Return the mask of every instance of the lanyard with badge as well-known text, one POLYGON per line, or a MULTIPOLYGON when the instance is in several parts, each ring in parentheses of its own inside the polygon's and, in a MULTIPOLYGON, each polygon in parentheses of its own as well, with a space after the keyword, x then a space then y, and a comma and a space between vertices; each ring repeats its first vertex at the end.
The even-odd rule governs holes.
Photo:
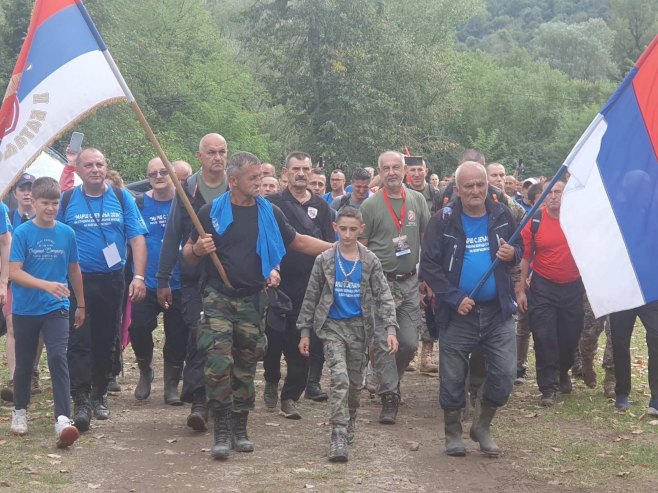
POLYGON ((407 235, 401 235, 405 220, 406 210, 406 192, 404 187, 401 187, 401 194, 402 202, 400 216, 398 217, 390 201, 386 188, 382 188, 383 196, 389 212, 398 231, 399 235, 391 240, 395 247, 395 253, 396 257, 399 257, 407 255, 411 253, 410 244, 409 246, 407 235))
POLYGON ((97 218, 95 213, 93 211, 87 195, 82 189, 81 191, 90 214, 97 226, 99 230, 106 247, 102 249, 108 268, 110 268, 121 262, 121 258, 116 243, 109 244, 102 227, 104 198, 105 192, 101 197, 100 210, 97 218))

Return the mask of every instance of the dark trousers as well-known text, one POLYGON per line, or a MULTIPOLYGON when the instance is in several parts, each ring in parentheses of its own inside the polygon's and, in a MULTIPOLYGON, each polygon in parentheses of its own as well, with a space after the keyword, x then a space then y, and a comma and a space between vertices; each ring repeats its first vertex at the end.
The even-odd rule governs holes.
POLYGON ((82 328, 74 328, 74 314, 78 304, 73 294, 70 299, 71 306, 69 332, 68 359, 72 396, 81 392, 88 393, 93 389, 95 395, 102 395, 106 393, 108 381, 111 374, 115 350, 117 333, 120 329, 123 297, 125 286, 123 270, 107 273, 83 273, 86 318, 82 328))
POLYGON ((583 297, 584 289, 580 280, 564 284, 557 284, 542 277, 535 272, 532 277, 530 288, 529 302, 529 324, 533 336, 536 360, 537 382, 540 392, 558 391, 560 376, 568 379, 568 372, 574 361, 574 355, 577 349, 584 323, 583 297))
POLYGON ((319 383, 322 375, 323 367, 325 361, 324 354, 323 343, 321 339, 319 339, 315 331, 311 330, 310 343, 308 362, 308 382, 312 382, 319 383))
POLYGON ((43 338, 47 351, 48 365, 52 383, 55 417, 62 416, 70 417, 70 385, 67 358, 67 345, 69 336, 68 325, 69 316, 67 310, 59 310, 40 316, 25 316, 13 314, 15 342, 16 367, 14 377, 14 403, 16 409, 27 409, 30 401, 31 389, 31 381, 40 334, 43 334, 43 338))
POLYGON ((308 372, 308 359, 301 354, 298 347, 300 339, 300 333, 296 327, 297 317, 289 316, 286 320, 285 330, 282 332, 266 327, 266 333, 268 341, 268 345, 263 364, 265 372, 264 376, 265 382, 278 383, 281 378, 280 366, 281 354, 285 356, 287 367, 287 372, 281 394, 281 400, 289 399, 298 400, 306 387, 308 372))
POLYGON ((615 391, 617 395, 629 395, 631 388, 631 369, 630 344, 636 318, 639 317, 646 330, 646 341, 648 349, 648 377, 651 394, 651 399, 658 399, 658 302, 653 302, 637 308, 610 314, 610 324, 616 384, 615 391))
POLYGON ((165 338, 163 350, 164 362, 182 368, 185 359, 188 337, 188 327, 184 322, 182 314, 181 295, 180 291, 172 291, 173 304, 165 311, 158 302, 156 291, 148 290, 145 298, 132 306, 132 318, 129 330, 133 351, 138 359, 148 361, 152 360, 154 346, 152 332, 157 326, 157 318, 160 313, 164 313, 163 317, 165 338))
POLYGON ((186 346, 186 351, 185 364, 183 372, 183 381, 180 398, 184 402, 192 402, 195 395, 200 399, 205 399, 205 378, 204 371, 206 359, 205 352, 197 350, 197 336, 198 326, 203 309, 201 295, 196 285, 183 285, 180 290, 181 302, 181 312, 183 321, 187 328, 188 339, 186 346))

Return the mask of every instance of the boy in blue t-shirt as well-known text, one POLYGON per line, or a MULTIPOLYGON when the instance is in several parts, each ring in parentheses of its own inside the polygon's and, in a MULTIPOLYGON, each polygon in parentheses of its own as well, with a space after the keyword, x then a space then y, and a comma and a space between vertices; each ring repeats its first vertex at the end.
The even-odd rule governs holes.
POLYGON ((375 329, 373 317, 375 313, 385 322, 380 327, 387 332, 381 337, 386 339, 390 354, 394 354, 398 348, 395 305, 380 262, 372 252, 358 242, 359 235, 363 233, 364 225, 360 211, 353 206, 344 206, 338 211, 334 229, 339 238, 332 248, 317 256, 296 326, 301 332, 299 347, 301 354, 309 356, 310 330, 314 330, 323 342, 325 359, 331 371, 331 397, 330 402, 332 431, 329 460, 333 462, 344 462, 348 460, 347 445, 353 441, 361 385, 366 361, 366 351, 375 329))
MULTIPOLYGON (((14 410, 12 414, 11 432, 21 436, 27 433, 27 409, 30 399, 31 376, 40 333, 46 345, 54 398, 56 443, 58 448, 64 448, 72 444, 80 435, 70 419, 70 385, 67 358, 67 350, 69 330, 69 291, 67 277, 78 300, 84 299, 82 281, 75 235, 73 229, 55 220, 59 208, 60 190, 58 183, 53 178, 41 177, 33 183, 32 198, 36 217, 15 229, 9 261, 13 300, 12 305, 15 339, 16 368, 14 378, 14 410)), ((75 327, 81 327, 85 317, 85 306, 78 305, 75 315, 75 327)))
POLYGON ((0 309, 4 306, 7 301, 7 290, 9 271, 9 251, 11 243, 11 234, 12 228, 8 214, 8 210, 5 204, 0 201, 0 309))

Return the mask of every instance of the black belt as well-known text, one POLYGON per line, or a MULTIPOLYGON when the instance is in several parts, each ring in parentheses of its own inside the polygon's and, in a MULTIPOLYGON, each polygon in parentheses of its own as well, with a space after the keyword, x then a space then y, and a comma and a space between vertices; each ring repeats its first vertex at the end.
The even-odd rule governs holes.
POLYGON ((223 284, 220 280, 214 278, 210 278, 207 280, 207 284, 223 295, 233 298, 242 298, 246 297, 251 296, 261 291, 263 288, 262 286, 246 288, 231 288, 223 284))
POLYGON ((387 280, 391 281, 395 281, 399 282, 404 281, 413 277, 416 273, 417 272, 415 266, 412 271, 408 273, 404 274, 389 273, 385 273, 387 280))

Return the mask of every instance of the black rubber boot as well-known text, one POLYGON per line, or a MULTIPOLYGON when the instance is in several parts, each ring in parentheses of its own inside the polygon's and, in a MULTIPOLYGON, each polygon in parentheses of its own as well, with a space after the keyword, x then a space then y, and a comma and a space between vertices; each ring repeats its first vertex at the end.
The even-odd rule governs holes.
POLYGON ((230 417, 231 412, 229 407, 216 406, 213 410, 214 418, 214 444, 211 450, 211 454, 214 459, 221 460, 226 460, 229 456, 231 448, 231 440, 230 417))
POLYGON ((205 398, 205 392, 202 396, 200 392, 194 395, 190 413, 187 418, 187 426, 196 431, 202 432, 207 430, 208 412, 208 405, 205 398))
POLYGON ((470 438, 474 441, 479 442, 481 451, 486 455, 492 457, 497 457, 500 453, 500 449, 496 443, 493 440, 490 434, 490 430, 491 422, 496 413, 497 407, 482 405, 477 421, 472 424, 470 431, 470 438))
POLYGON ((164 379, 164 400, 167 405, 178 406, 182 406, 183 404, 179 397, 178 390, 178 385, 182 375, 183 367, 181 364, 180 366, 165 362, 163 375, 164 379))
POLYGON ((334 427, 332 430, 331 437, 330 449, 328 458, 330 462, 348 462, 347 432, 346 429, 334 427))
POLYGON ((73 418, 76 428, 81 432, 88 431, 91 419, 91 403, 89 393, 82 392, 74 395, 74 405, 73 418))
POLYGON ((134 391, 134 395, 137 400, 144 400, 148 398, 151 392, 151 383, 154 378, 154 373, 151 367, 151 359, 137 359, 140 375, 137 385, 134 391))
POLYGON ((254 444, 249 439, 247 432, 247 424, 249 412, 246 411, 242 412, 232 412, 232 426, 233 448, 239 452, 253 452, 254 448, 254 444))
POLYGON ((379 418, 379 423, 384 424, 395 424, 398 411, 399 403, 399 396, 394 392, 386 392, 381 396, 382 406, 379 418))
POLYGON ((444 419, 445 441, 446 454, 450 456, 465 456, 466 450, 462 436, 461 410, 444 410, 444 419))

